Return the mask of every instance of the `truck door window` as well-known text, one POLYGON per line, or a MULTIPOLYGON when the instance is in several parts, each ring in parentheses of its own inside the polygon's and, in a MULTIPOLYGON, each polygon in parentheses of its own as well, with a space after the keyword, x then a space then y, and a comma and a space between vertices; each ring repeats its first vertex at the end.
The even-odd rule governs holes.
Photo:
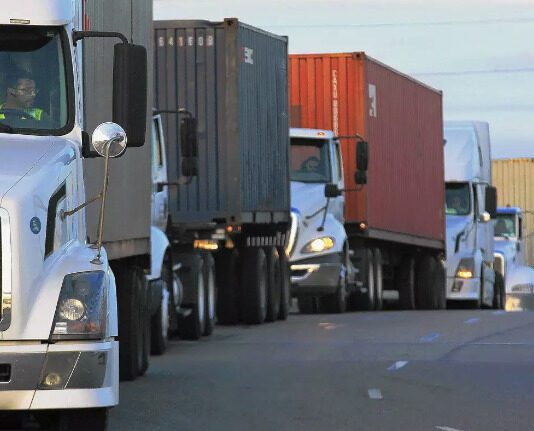
POLYGON ((497 214, 497 218, 494 221, 494 234, 496 237, 511 238, 516 237, 515 214, 497 214))
POLYGON ((0 127, 0 132, 14 132, 23 134, 58 135, 66 133, 69 121, 74 118, 69 107, 72 103, 72 72, 69 68, 70 56, 66 34, 63 29, 51 27, 33 27, 5 26, 0 28, 0 123, 6 127, 0 127))
POLYGON ((310 183, 326 183, 331 182, 332 175, 331 173, 328 140, 311 138, 296 138, 291 138, 291 180, 294 181, 310 183))
POLYGON ((461 215, 463 216, 471 214, 471 200, 469 183, 451 182, 446 184, 446 215, 461 215))

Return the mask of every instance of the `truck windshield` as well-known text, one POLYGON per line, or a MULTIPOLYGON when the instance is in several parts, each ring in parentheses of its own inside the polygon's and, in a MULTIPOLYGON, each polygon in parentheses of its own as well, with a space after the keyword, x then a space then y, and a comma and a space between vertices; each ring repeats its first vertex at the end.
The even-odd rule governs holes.
POLYGON ((471 203, 469 183, 446 183, 446 215, 469 215, 471 211, 471 203))
POLYGON ((43 134, 41 135, 60 134, 67 126, 69 115, 68 91, 64 42, 65 35, 62 29, 51 27, 31 27, 5 26, 0 28, 0 133, 43 134))
POLYGON ((511 214, 497 214, 497 218, 494 221, 494 235, 497 237, 511 238, 516 237, 516 230, 515 215, 511 214))
POLYGON ((291 180, 294 181, 310 183, 326 183, 331 182, 331 174, 328 140, 323 139, 301 138, 291 138, 291 180))

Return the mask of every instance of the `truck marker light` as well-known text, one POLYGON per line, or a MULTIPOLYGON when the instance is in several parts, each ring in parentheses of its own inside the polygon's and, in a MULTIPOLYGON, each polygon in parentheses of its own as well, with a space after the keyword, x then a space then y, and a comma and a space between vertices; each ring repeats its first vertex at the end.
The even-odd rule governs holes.
POLYGON ((325 132, 317 132, 317 136, 323 137, 327 135, 326 134, 325 132))
POLYGON ((28 25, 30 24, 30 20, 26 19, 10 19, 10 23, 12 24, 19 25, 28 25))
POLYGON ((54 386, 58 386, 60 385, 62 380, 60 375, 56 373, 49 373, 45 378, 43 382, 44 385, 49 387, 54 386))
POLYGON ((362 222, 359 225, 359 227, 361 231, 365 231, 367 228, 367 227, 366 223, 362 222))

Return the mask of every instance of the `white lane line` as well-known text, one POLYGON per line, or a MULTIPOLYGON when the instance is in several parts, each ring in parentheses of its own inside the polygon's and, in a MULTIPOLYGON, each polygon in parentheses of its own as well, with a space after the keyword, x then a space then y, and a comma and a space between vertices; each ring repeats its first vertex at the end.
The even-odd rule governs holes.
POLYGON ((432 333, 428 335, 420 338, 420 342, 427 343, 432 342, 437 339, 440 335, 439 333, 432 333))
POLYGON ((383 396, 380 389, 373 388, 368 390, 368 395, 370 399, 375 400, 379 400, 383 399, 383 396))
POLYGON ((480 318, 471 318, 469 319, 464 321, 465 324, 471 324, 478 323, 480 320, 480 318))
POLYGON ((394 371, 398 370, 402 368, 408 364, 408 361, 398 361, 396 362, 388 368, 386 369, 389 371, 394 371))
POLYGON ((461 430, 446 426, 437 426, 434 428, 444 431, 461 431, 461 430))

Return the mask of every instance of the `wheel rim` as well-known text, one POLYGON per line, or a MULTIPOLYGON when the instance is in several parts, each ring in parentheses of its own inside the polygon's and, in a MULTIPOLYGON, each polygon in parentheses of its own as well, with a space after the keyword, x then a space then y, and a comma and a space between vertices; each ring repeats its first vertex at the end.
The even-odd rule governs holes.
POLYGON ((201 272, 198 277, 197 296, 198 294, 197 302, 198 314, 201 332, 203 332, 205 328, 205 299, 204 284, 204 280, 201 272))

